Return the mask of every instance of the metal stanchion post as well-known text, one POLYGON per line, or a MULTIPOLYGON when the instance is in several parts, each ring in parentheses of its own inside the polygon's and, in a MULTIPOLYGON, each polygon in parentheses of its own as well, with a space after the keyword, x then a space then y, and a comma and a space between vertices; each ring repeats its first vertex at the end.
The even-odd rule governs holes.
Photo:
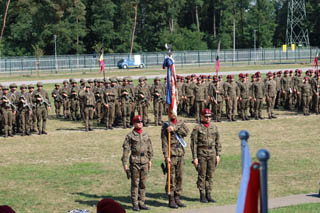
POLYGON ((261 213, 268 213, 268 188, 267 167, 267 163, 270 157, 269 151, 265 149, 260 149, 257 153, 256 155, 260 162, 260 180, 261 198, 261 213))

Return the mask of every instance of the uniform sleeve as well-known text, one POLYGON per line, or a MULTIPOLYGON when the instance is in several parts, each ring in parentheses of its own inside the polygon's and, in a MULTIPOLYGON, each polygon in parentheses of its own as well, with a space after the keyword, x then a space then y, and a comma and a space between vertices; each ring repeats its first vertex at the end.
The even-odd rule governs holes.
POLYGON ((123 154, 121 160, 123 165, 127 165, 129 155, 130 151, 130 139, 129 135, 127 135, 123 143, 123 154))
POLYGON ((153 150, 152 143, 149 137, 148 138, 148 149, 147 154, 149 161, 151 161, 153 156, 153 150))
POLYGON ((222 147, 220 141, 220 137, 219 132, 217 126, 216 128, 216 136, 215 143, 216 155, 219 156, 220 156, 222 149, 222 147))
POLYGON ((190 148, 191 146, 192 157, 193 159, 198 158, 197 153, 197 144, 198 136, 197 138, 198 134, 198 129, 195 127, 192 132, 191 135, 191 141, 190 148))
POLYGON ((168 157, 168 137, 166 129, 162 129, 161 134, 162 147, 162 151, 165 159, 166 158, 168 157))
POLYGON ((186 137, 187 136, 189 132, 189 128, 187 126, 184 122, 181 122, 180 124, 175 127, 174 132, 176 132, 179 136, 184 137, 186 137))

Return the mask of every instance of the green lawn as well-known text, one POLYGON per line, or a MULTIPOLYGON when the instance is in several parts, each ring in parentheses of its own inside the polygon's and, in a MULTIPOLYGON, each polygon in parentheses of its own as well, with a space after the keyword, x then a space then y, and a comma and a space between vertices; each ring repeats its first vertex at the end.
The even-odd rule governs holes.
POLYGON ((305 204, 293 206, 286 207, 274 209, 269 212, 274 213, 318 213, 320 209, 320 203, 314 203, 310 204, 305 204))

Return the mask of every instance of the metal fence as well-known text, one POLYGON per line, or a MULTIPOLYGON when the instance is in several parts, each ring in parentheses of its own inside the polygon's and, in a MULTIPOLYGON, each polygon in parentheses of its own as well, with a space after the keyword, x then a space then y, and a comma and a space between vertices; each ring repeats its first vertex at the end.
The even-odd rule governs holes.
MULTIPOLYGON (((4 57, 0 58, 0 73, 12 73, 44 71, 49 72, 61 72, 65 71, 69 72, 85 70, 94 70, 99 69, 98 57, 94 54, 88 55, 63 55, 55 57, 56 56, 44 56, 39 59, 32 57, 4 57)), ((245 64, 249 65, 258 64, 311 63, 318 51, 318 48, 297 48, 295 51, 289 50, 285 52, 280 48, 268 49, 255 49, 220 50, 219 55, 221 65, 231 66, 237 64, 245 64)), ((202 50, 200 51, 175 51, 173 56, 177 65, 182 67, 192 65, 201 66, 216 63, 217 50, 202 50)), ((161 66, 166 55, 166 52, 149 52, 147 53, 136 53, 133 55, 141 55, 141 60, 145 65, 147 67, 157 67, 161 66)), ((129 54, 105 54, 104 57, 106 68, 111 69, 117 67, 117 63, 120 59, 129 57, 129 54)))

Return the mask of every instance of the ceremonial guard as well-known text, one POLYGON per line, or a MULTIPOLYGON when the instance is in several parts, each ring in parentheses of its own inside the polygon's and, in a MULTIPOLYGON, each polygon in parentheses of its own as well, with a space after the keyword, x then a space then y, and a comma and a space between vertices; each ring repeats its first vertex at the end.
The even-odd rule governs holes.
POLYGON ((136 115, 133 120, 134 129, 129 133, 127 135, 123 143, 123 154, 121 159, 123 166, 128 178, 131 178, 131 198, 133 207, 133 211, 145 210, 149 210, 149 207, 145 206, 146 186, 147 176, 152 164, 151 162, 153 155, 152 143, 147 133, 143 131, 143 121, 141 115, 136 115), (128 167, 128 157, 130 165, 128 167), (130 159, 129 157, 130 153, 130 159))
POLYGON ((153 108, 155 120, 155 126, 161 125, 162 123, 163 104, 164 100, 164 95, 163 87, 160 82, 160 78, 158 77, 157 76, 154 80, 154 84, 153 84, 151 89, 151 93, 153 100, 153 108))
POLYGON ((57 82, 55 85, 55 88, 52 90, 51 95, 54 101, 55 110, 56 116, 56 118, 60 118, 60 112, 63 100, 60 94, 60 86, 57 82))
POLYGON ((93 131, 93 120, 95 108, 95 97, 94 93, 90 90, 91 88, 90 84, 86 85, 85 91, 81 94, 83 96, 84 104, 85 122, 85 130, 88 131, 93 131))
POLYGON ((304 77, 304 81, 302 85, 301 86, 301 91, 303 102, 303 112, 305 116, 306 116, 310 115, 309 110, 310 104, 312 97, 312 90, 311 86, 309 82, 309 78, 308 77, 304 77))
POLYGON ((261 80, 261 76, 260 72, 257 72, 255 75, 257 79, 256 80, 253 84, 253 97, 255 104, 255 118, 256 120, 261 119, 263 119, 262 114, 261 115, 262 111, 263 103, 263 98, 265 94, 265 87, 263 81, 261 80))
POLYGON ((144 123, 144 126, 148 127, 148 111, 149 101, 150 97, 148 85, 147 87, 144 80, 144 77, 140 77, 139 80, 139 84, 136 88, 135 91, 136 91, 137 109, 139 115, 141 115, 144 123))
POLYGON ((13 137, 13 133, 12 132, 13 126, 12 122, 13 120, 13 116, 15 116, 16 112, 16 107, 13 103, 14 99, 15 100, 13 96, 9 96, 8 91, 9 90, 7 86, 3 86, 1 99, 0 100, 1 111, 2 115, 4 131, 4 137, 8 137, 9 136, 13 137))
POLYGON ((205 203, 212 202, 216 202, 211 196, 212 186, 213 184, 212 179, 213 173, 220 161, 221 145, 219 138, 219 134, 218 129, 215 125, 210 123, 211 119, 211 111, 208 109, 203 109, 201 113, 201 123, 195 126, 192 132, 191 137, 191 150, 193 159, 193 163, 195 167, 198 172, 198 177, 197 186, 200 192, 200 202, 205 203))
MULTIPOLYGON (((180 198, 182 191, 183 170, 184 162, 184 157, 185 153, 184 146, 180 141, 189 134, 189 130, 186 124, 182 121, 178 121, 175 115, 169 112, 169 122, 165 122, 162 127, 161 134, 162 146, 162 150, 165 160, 168 169, 168 164, 170 164, 170 171, 167 172, 168 175, 170 175, 170 182, 169 207, 172 208, 185 207, 185 205, 181 202, 180 198), (168 142, 168 133, 170 133, 170 157, 169 159, 168 142)), ((168 178, 167 176, 166 189, 166 193, 168 188, 168 178)))
POLYGON ((277 92, 276 83, 277 82, 273 80, 273 74, 270 72, 268 72, 267 77, 268 75, 268 79, 265 84, 265 93, 266 97, 267 109, 268 117, 269 119, 276 118, 273 111, 274 109, 277 92))
POLYGON ((237 84, 237 83, 234 82, 234 76, 232 75, 228 75, 227 78, 228 81, 224 83, 224 89, 226 102, 227 112, 227 117, 229 120, 230 121, 236 121, 235 116, 236 111, 237 113, 237 103, 239 95, 239 88, 237 84))

